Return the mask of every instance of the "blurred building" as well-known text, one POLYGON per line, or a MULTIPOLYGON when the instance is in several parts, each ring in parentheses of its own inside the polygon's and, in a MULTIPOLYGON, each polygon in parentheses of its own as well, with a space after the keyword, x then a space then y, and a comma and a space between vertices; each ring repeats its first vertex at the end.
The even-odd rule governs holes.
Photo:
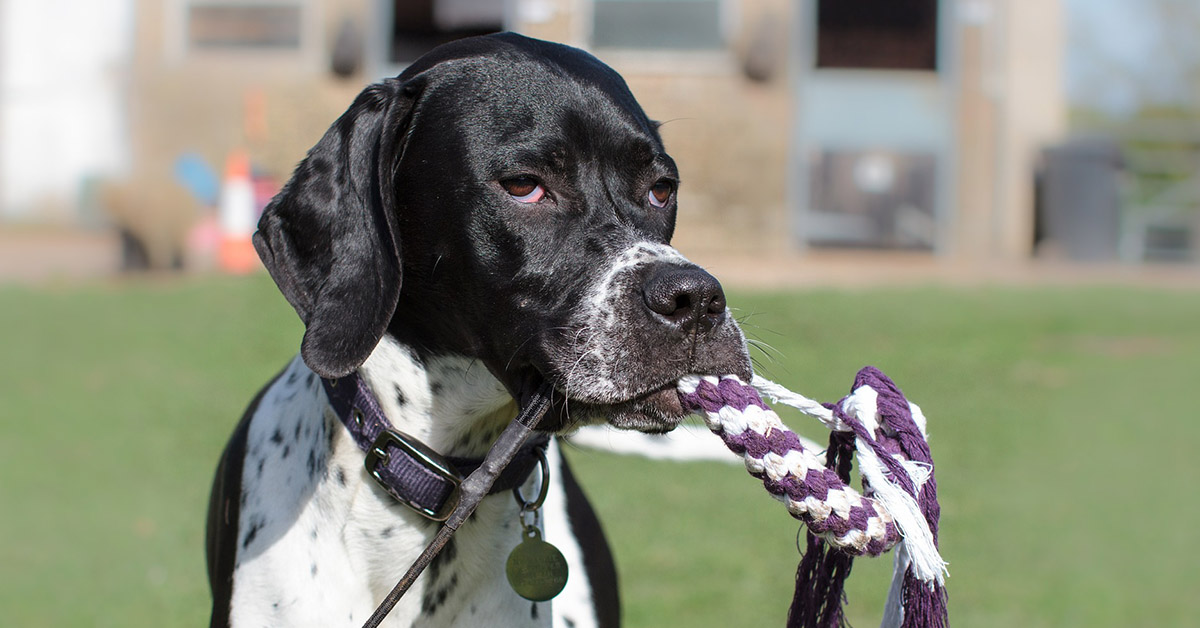
MULTIPOLYGON (((663 136, 681 168, 683 213, 676 243, 689 250, 784 252, 820 247, 918 250, 955 259, 999 260, 1028 257, 1033 246, 1034 163, 1039 149, 1064 133, 1065 113, 1061 75, 1062 15, 1056 0, 264 0, 104 0, 129 5, 134 16, 126 67, 120 71, 123 138, 112 166, 96 173, 123 179, 116 203, 152 237, 179 240, 197 214, 196 192, 186 193, 177 178, 180 157, 198 158, 219 174, 230 155, 244 149, 263 180, 282 180, 364 84, 394 74, 429 48, 456 37, 507 29, 586 48, 622 73, 650 116, 664 122, 663 136)), ((0 197, 22 174, 9 150, 0 161, 0 197)))

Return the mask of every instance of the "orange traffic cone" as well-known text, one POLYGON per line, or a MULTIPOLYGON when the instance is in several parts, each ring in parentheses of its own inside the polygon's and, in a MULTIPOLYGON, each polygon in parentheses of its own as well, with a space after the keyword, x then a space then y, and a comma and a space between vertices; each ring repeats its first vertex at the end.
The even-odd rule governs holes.
POLYGON ((249 156, 244 150, 235 149, 228 156, 218 206, 221 239, 218 254, 218 263, 221 269, 228 273, 244 274, 254 270, 260 265, 251 240, 255 227, 254 197, 249 156))

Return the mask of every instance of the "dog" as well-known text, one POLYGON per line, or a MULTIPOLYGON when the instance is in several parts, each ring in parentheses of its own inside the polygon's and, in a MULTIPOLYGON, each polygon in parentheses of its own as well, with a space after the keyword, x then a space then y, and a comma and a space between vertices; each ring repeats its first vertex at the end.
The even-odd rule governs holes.
MULTIPOLYGON (((397 77, 367 87, 312 149, 262 215, 254 241, 266 268, 305 325, 300 353, 252 401, 219 462, 209 508, 207 555, 215 626, 360 626, 432 538, 439 524, 387 494, 364 465, 370 454, 357 445, 331 402, 330 386, 351 376, 366 385, 391 427, 441 456, 482 457, 531 392, 548 383, 555 392, 538 432, 561 434, 597 422, 650 433, 670 431, 684 418, 674 383, 687 373, 752 375, 744 335, 727 309, 721 283, 670 246, 677 210, 678 172, 658 133, 618 74, 591 55, 574 48, 506 33, 456 41, 432 50, 397 77)), ((508 494, 489 495, 384 622, 388 626, 617 626, 621 622, 616 570, 596 517, 552 439, 545 453, 550 480, 541 514, 545 538, 561 550, 571 571, 564 590, 549 604, 518 597, 505 577, 505 559, 521 540, 521 505, 508 494)), ((539 474, 530 473, 523 492, 532 494, 539 474)))

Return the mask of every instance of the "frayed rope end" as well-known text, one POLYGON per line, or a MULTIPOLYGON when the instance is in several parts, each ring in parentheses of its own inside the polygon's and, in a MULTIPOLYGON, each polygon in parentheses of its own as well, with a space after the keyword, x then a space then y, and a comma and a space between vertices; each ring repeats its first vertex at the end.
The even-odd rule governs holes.
POLYGON ((922 581, 914 576, 911 570, 905 574, 903 586, 903 620, 900 628, 948 628, 947 594, 944 587, 935 583, 922 581))

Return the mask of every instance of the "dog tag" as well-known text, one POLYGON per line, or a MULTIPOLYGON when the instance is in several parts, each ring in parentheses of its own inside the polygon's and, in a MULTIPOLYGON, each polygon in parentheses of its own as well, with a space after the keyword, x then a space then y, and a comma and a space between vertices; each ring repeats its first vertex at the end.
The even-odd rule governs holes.
POLYGON ((540 531, 535 526, 527 526, 524 531, 522 541, 509 555, 506 565, 507 578, 515 592, 525 599, 537 602, 548 601, 560 593, 565 586, 568 576, 568 566, 562 553, 553 545, 542 540, 540 531))

